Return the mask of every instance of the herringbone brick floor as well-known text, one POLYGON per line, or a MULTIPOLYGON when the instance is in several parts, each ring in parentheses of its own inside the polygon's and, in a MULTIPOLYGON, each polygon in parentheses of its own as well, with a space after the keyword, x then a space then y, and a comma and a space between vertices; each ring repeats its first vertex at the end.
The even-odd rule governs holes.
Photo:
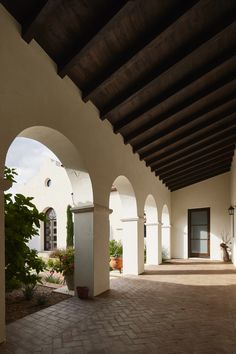
POLYGON ((0 354, 27 354, 31 353, 60 354, 78 353, 103 354, 135 353, 178 354, 236 354, 236 270, 231 264, 197 263, 182 263, 168 264, 156 267, 148 267, 144 275, 128 277, 118 277, 111 280, 111 290, 95 299, 84 301, 74 297, 8 325, 7 330, 8 343, 0 346, 0 354))

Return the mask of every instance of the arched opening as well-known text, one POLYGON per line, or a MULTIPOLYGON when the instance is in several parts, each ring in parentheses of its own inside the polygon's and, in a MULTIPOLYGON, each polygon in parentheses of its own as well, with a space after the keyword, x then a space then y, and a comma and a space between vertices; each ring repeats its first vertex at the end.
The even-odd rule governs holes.
POLYGON ((146 259, 146 264, 155 265, 159 264, 158 253, 159 255, 158 248, 158 213, 156 203, 154 198, 152 195, 148 195, 146 199, 144 208, 145 220, 145 230, 144 234, 145 238, 144 243, 145 241, 145 245, 146 253, 145 251, 146 259))
POLYGON ((135 194, 131 182, 124 176, 120 176, 115 179, 112 185, 109 202, 109 208, 112 209, 112 213, 110 216, 110 239, 114 239, 117 241, 121 241, 123 246, 123 274, 139 274, 138 254, 139 250, 138 235, 138 227, 137 206, 135 194))
POLYGON ((56 249, 57 249, 57 216, 55 210, 52 208, 48 208, 45 214, 46 218, 46 220, 44 223, 44 250, 47 251, 52 251, 56 249))
POLYGON ((171 239, 170 226, 170 222, 169 211, 167 205, 164 205, 162 211, 162 260, 166 260, 171 258, 171 239))
MULTIPOLYGON (((88 205, 93 205, 93 193, 91 180, 82 158, 73 144, 66 136, 55 130, 47 127, 37 126, 26 129, 17 136, 27 138, 41 143, 53 152, 57 156, 59 160, 55 161, 54 167, 59 169, 58 170, 55 174, 50 174, 46 167, 46 173, 41 175, 42 196, 48 195, 52 198, 51 202, 46 202, 42 197, 42 204, 37 206, 38 210, 42 211, 46 211, 47 220, 42 228, 43 234, 41 245, 41 250, 51 251, 57 247, 66 248, 66 239, 59 241, 59 229, 61 221, 59 217, 61 207, 66 219, 66 210, 69 199, 71 206, 77 208, 88 205), (55 196, 59 194, 64 187, 66 178, 69 185, 69 193, 67 201, 59 197, 59 203, 57 206, 55 196), (63 176, 58 177, 59 173, 57 173, 60 169, 64 171, 63 176), (45 210, 45 204, 52 207, 45 210)), ((75 277, 76 281, 75 284, 79 283, 82 274, 84 278, 89 281, 93 278, 90 273, 93 272, 92 266, 93 260, 88 258, 83 252, 83 249, 92 248, 90 241, 89 247, 86 239, 83 244, 83 238, 76 229, 75 232, 75 277), (78 248, 80 248, 80 256, 78 253, 78 248)), ((32 191, 37 185, 33 183, 32 191)), ((91 289, 93 293, 93 285, 89 285, 91 289)), ((35 196, 32 194, 29 196, 35 196)))

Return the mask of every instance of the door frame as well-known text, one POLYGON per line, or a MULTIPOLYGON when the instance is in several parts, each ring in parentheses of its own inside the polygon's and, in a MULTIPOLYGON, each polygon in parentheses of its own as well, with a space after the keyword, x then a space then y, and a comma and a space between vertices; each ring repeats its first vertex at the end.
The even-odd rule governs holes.
POLYGON ((204 208, 200 208, 188 209, 188 256, 189 258, 193 257, 210 258, 210 207, 206 207, 204 208), (208 252, 207 254, 203 253, 191 253, 191 213, 194 211, 207 211, 208 233, 208 252))

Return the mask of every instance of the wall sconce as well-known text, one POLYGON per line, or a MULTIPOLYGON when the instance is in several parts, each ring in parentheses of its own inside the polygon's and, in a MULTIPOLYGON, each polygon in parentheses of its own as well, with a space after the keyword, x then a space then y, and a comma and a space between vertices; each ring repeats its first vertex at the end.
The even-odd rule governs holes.
POLYGON ((234 212, 235 206, 233 206, 231 205, 228 209, 228 211, 229 215, 233 217, 232 222, 232 236, 234 239, 234 212))
POLYGON ((71 195, 73 207, 74 206, 75 208, 76 204, 75 206, 74 195, 72 191, 71 195))
POLYGON ((231 205, 228 209, 229 216, 230 215, 234 215, 234 207, 232 206, 231 205))

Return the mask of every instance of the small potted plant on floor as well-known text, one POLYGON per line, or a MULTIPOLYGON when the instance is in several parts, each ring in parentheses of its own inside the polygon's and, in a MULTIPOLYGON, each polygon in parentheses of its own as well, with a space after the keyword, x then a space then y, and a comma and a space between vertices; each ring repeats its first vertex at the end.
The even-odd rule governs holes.
POLYGON ((55 271, 61 273, 64 277, 66 283, 69 290, 74 290, 74 248, 70 247, 66 248, 68 249, 59 249, 54 251, 50 254, 50 258, 54 258, 53 262, 51 264, 51 268, 55 271))
POLYGON ((230 246, 229 246, 231 243, 231 238, 230 238, 228 233, 223 233, 221 234, 222 238, 222 243, 221 241, 220 246, 223 251, 223 261, 226 262, 230 262, 230 255, 229 257, 230 246))
POLYGON ((121 271, 123 267, 123 258, 122 260, 123 247, 121 241, 112 240, 111 239, 109 243, 110 261, 110 267, 114 270, 119 270, 121 274, 121 271))

